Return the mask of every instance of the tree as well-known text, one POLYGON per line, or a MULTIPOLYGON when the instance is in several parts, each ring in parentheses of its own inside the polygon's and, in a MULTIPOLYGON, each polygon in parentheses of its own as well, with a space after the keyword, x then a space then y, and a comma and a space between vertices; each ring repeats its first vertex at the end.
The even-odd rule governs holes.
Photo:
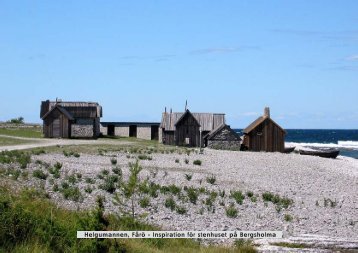
POLYGON ((126 201, 124 202, 122 198, 120 193, 116 193, 113 203, 120 206, 120 210, 124 213, 126 213, 126 209, 130 209, 130 212, 133 219, 135 218, 135 200, 139 192, 139 185, 140 181, 139 178, 139 174, 142 169, 142 167, 138 164, 140 163, 137 159, 135 163, 129 163, 130 171, 130 175, 127 183, 122 182, 122 188, 123 196, 125 197, 126 201))
POLYGON ((20 117, 12 119, 6 122, 10 123, 19 124, 23 124, 24 122, 24 118, 20 116, 20 117))

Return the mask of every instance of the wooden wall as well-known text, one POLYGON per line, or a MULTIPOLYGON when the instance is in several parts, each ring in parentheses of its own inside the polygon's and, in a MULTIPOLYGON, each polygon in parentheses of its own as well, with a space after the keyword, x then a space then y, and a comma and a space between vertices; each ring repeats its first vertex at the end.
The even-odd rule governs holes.
POLYGON ((200 145, 200 136, 199 127, 200 127, 198 123, 191 113, 187 113, 179 122, 177 122, 175 134, 175 145, 181 146, 185 146, 196 147, 200 145), (187 138, 189 138, 189 143, 185 143, 187 138))
POLYGON ((175 144, 174 131, 163 131, 162 136, 163 144, 170 145, 177 145, 175 144))
POLYGON ((267 119, 259 125, 246 136, 244 141, 249 150, 254 151, 279 152, 284 152, 284 142, 285 132, 270 120, 267 119))
POLYGON ((45 137, 48 138, 69 138, 70 136, 70 124, 69 120, 58 110, 56 109, 51 112, 51 114, 47 116, 43 123, 43 132, 45 137))

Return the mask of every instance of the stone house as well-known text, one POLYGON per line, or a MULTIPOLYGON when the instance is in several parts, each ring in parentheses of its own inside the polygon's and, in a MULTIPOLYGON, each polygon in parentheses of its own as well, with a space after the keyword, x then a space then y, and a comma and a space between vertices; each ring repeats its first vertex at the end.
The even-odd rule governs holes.
POLYGON ((205 146, 211 148, 215 149, 232 150, 240 150, 241 143, 241 139, 238 133, 231 129, 229 125, 223 124, 222 124, 212 131, 206 135, 204 136, 205 146))

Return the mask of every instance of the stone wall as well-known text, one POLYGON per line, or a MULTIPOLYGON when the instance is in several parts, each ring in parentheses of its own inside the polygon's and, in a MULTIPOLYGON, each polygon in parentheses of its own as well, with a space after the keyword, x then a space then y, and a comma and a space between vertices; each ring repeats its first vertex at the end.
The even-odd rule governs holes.
POLYGON ((128 126, 118 127, 116 125, 115 130, 115 136, 128 137, 129 137, 129 128, 128 126))
POLYGON ((207 146, 214 149, 236 150, 240 150, 241 141, 239 136, 231 130, 229 126, 226 126, 222 129, 211 138, 208 141, 207 146))
POLYGON ((163 143, 163 129, 159 127, 158 135, 159 143, 163 143))
POLYGON ((208 147, 213 149, 230 150, 240 150, 241 141, 234 141, 220 140, 222 141, 216 140, 208 140, 207 148, 208 147))
POLYGON ((151 140, 151 126, 141 127, 138 126, 137 129, 137 138, 148 140, 151 140))
POLYGON ((78 138, 90 138, 94 137, 94 124, 93 119, 76 119, 76 123, 72 124, 71 127, 71 137, 78 138))
POLYGON ((100 126, 100 133, 103 135, 107 135, 108 132, 107 127, 105 127, 101 125, 100 126))

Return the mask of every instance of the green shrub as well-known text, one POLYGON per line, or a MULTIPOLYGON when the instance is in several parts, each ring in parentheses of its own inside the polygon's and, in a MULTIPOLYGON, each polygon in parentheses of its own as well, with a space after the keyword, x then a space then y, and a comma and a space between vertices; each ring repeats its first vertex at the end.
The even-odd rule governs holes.
POLYGON ((181 188, 173 184, 172 184, 168 186, 169 190, 169 192, 175 195, 177 195, 181 192, 181 188))
POLYGON ((267 202, 271 202, 278 206, 285 208, 287 208, 291 205, 293 204, 293 200, 285 197, 281 198, 278 194, 274 195, 273 193, 269 192, 265 192, 263 193, 262 194, 263 200, 267 202))
POLYGON ((165 202, 165 207, 171 209, 173 211, 174 211, 176 207, 176 203, 174 199, 172 198, 174 197, 170 197, 166 199, 165 202))
POLYGON ((116 165, 117 163, 117 159, 113 158, 110 159, 112 165, 116 165))
POLYGON ((53 186, 53 188, 52 188, 54 192, 58 192, 59 190, 59 188, 58 184, 55 183, 53 186))
POLYGON ((118 176, 114 175, 110 175, 105 178, 103 183, 99 186, 99 188, 106 191, 110 193, 114 193, 116 189, 116 184, 119 180, 118 181, 118 176))
POLYGON ((140 207, 145 208, 149 206, 150 205, 150 201, 148 197, 145 197, 141 199, 140 198, 139 203, 140 207))
POLYGON ((73 156, 77 158, 81 157, 80 156, 80 154, 78 153, 74 153, 73 156))
POLYGON ((202 162, 201 160, 194 160, 193 163, 195 165, 201 166, 202 162))
POLYGON ((185 164, 189 164, 189 159, 186 159, 184 160, 185 164))
POLYGON ((234 204, 232 204, 227 208, 226 209, 226 213, 227 217, 232 218, 236 218, 238 213, 237 209, 235 208, 234 204))
POLYGON ((117 175, 120 176, 122 176, 122 169, 119 167, 114 167, 113 169, 112 167, 112 172, 117 175))
POLYGON ((58 162, 57 161, 54 165, 54 168, 58 170, 60 170, 62 167, 62 163, 58 162))
POLYGON ((178 214, 182 215, 187 213, 187 211, 185 207, 183 206, 177 206, 176 209, 175 209, 178 214))
POLYGON ((179 163, 179 159, 175 159, 175 163, 179 163))
POLYGON ((185 176, 186 180, 190 181, 191 180, 193 175, 191 174, 185 174, 185 176))
POLYGON ((237 203, 241 205, 242 204, 244 199, 245 199, 245 197, 241 191, 231 191, 230 194, 230 198, 233 198, 236 202, 237 203))
POLYGON ((13 151, 4 151, 0 152, 0 163, 7 164, 14 163, 18 163, 20 166, 20 168, 25 169, 30 162, 31 162, 31 158, 30 154, 27 153, 22 151, 15 150, 13 151))
POLYGON ((225 197, 225 190, 219 190, 219 196, 223 198, 225 197))
POLYGON ((294 219, 293 218, 290 214, 285 214, 284 216, 284 220, 288 222, 290 222, 294 219))
POLYGON ((74 184, 77 182, 77 179, 75 175, 73 174, 72 174, 68 176, 67 179, 69 183, 74 184))
POLYGON ((85 181, 86 183, 90 184, 94 184, 95 183, 95 179, 90 178, 86 178, 85 181))
POLYGON ((90 194, 91 192, 92 194, 93 188, 90 186, 86 186, 85 188, 85 192, 90 194))
POLYGON ((254 193, 252 191, 248 191, 247 193, 246 191, 246 196, 250 198, 254 196, 254 193))
POLYGON ((138 155, 138 159, 141 160, 152 160, 152 157, 151 156, 143 155, 138 155))
POLYGON ((35 177, 43 180, 47 180, 46 179, 48 176, 48 174, 45 174, 41 169, 38 169, 34 170, 32 174, 34 178, 35 177))
POLYGON ((214 185, 216 181, 216 177, 213 175, 209 176, 211 177, 206 177, 206 182, 213 185, 213 183, 214 185))
POLYGON ((190 202, 194 204, 196 204, 196 203, 198 199, 198 195, 199 195, 196 189, 192 187, 189 187, 187 190, 187 195, 189 199, 190 202))
POLYGON ((78 187, 77 187, 71 186, 73 187, 63 188, 61 189, 61 193, 62 193, 65 199, 67 199, 72 200, 77 202, 78 201, 82 200, 82 195, 78 187))

